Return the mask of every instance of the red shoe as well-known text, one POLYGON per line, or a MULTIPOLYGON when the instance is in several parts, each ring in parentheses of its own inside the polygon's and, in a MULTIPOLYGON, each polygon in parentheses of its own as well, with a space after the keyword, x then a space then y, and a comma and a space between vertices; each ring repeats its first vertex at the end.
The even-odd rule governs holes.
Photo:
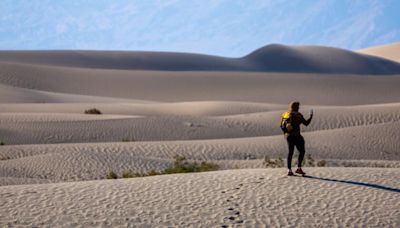
POLYGON ((288 172, 288 176, 294 176, 294 172, 293 174, 292 170, 289 170, 288 172))
POLYGON ((306 174, 301 168, 299 168, 294 172, 302 175, 306 175, 306 174))

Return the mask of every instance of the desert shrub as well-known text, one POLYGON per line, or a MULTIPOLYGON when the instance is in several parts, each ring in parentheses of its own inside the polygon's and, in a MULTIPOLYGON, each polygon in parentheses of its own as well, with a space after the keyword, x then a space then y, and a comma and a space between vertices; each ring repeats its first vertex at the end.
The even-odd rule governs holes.
POLYGON ((186 160, 187 159, 183 156, 175 155, 177 156, 174 156, 175 161, 174 162, 174 166, 179 166, 185 163, 187 163, 186 160))
MULTIPOLYGON (((186 158, 181 156, 176 156, 173 165, 167 168, 160 172, 153 169, 146 173, 145 174, 132 172, 133 171, 128 170, 122 173, 122 178, 129 178, 142 177, 159 175, 168 174, 181 173, 202 172, 218 170, 219 168, 220 167, 216 164, 207 162, 204 161, 199 163, 197 162, 190 162, 186 161, 186 158)), ((118 178, 117 174, 112 171, 107 175, 107 179, 118 179, 118 178)))
POLYGON ((270 166, 272 162, 272 160, 267 156, 265 156, 263 162, 263 166, 266 167, 270 167, 270 166))
POLYGON ((147 176, 151 176, 160 175, 161 173, 156 171, 156 170, 153 169, 151 170, 147 173, 147 176))
POLYGON ((6 145, 5 144, 2 140, 0 143, 0 146, 6 145))
POLYGON ((219 168, 220 167, 216 164, 203 161, 199 163, 197 162, 190 162, 186 161, 186 158, 181 156, 175 156, 175 160, 173 166, 171 166, 165 169, 162 173, 165 174, 181 173, 202 172, 218 170, 219 168))
POLYGON ((305 164, 306 162, 306 165, 311 166, 315 166, 315 160, 313 159, 311 154, 307 154, 306 160, 305 164))
POLYGON ((388 168, 388 166, 384 164, 380 164, 375 162, 376 163, 374 163, 370 165, 371 167, 382 168, 388 168))
POLYGON ((163 171, 164 174, 181 173, 201 172, 211 171, 216 170, 218 170, 218 165, 212 163, 208 163, 204 161, 200 163, 195 162, 191 163, 185 163, 178 166, 174 166, 167 168, 163 171))
POLYGON ((135 141, 132 137, 131 139, 127 138, 123 138, 122 141, 123 142, 134 142, 135 141))
MULTIPOLYGON (((198 169, 196 170, 199 172, 201 172, 214 171, 219 169, 219 165, 215 164, 216 163, 211 163, 203 161, 200 164, 198 169)), ((197 164, 195 163, 194 163, 195 165, 197 164)))
POLYGON ((105 178, 110 179, 118 179, 118 175, 116 173, 112 171, 110 171, 107 175, 107 177, 105 178))
POLYGON ((128 178, 139 177, 143 176, 143 174, 135 172, 129 170, 122 173, 122 178, 128 178))
POLYGON ((325 160, 321 160, 317 162, 317 166, 320 167, 325 167, 326 165, 326 161, 325 160))
POLYGON ((277 162, 279 166, 277 167, 284 167, 285 164, 283 159, 280 157, 278 157, 277 162))
POLYGON ((282 158, 280 157, 277 158, 279 159, 272 159, 267 156, 265 156, 263 162, 263 167, 268 168, 275 168, 282 167, 284 166, 284 162, 282 158))
POLYGON ((99 115, 103 113, 99 110, 95 108, 93 108, 91 109, 85 110, 84 113, 87 114, 98 114, 99 115))

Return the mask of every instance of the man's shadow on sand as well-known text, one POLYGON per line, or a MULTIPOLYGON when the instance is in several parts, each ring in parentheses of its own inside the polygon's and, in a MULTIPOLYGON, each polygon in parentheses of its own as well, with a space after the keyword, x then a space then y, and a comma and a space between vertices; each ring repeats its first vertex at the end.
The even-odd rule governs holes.
POLYGON ((348 180, 343 180, 328 178, 319 177, 306 175, 304 178, 308 178, 313 179, 326 181, 335 182, 345 183, 355 185, 368 187, 382 190, 389 191, 393 192, 400 193, 400 189, 396 188, 389 187, 382 185, 367 183, 354 181, 348 180))

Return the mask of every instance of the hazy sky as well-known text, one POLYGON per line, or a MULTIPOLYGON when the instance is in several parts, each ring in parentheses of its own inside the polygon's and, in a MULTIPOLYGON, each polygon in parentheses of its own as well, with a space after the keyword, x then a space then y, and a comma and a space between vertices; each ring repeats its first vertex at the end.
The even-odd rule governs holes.
POLYGON ((307 0, 158 0, 116 0, 112 1, 106 0, 0 0, 0 49, 72 49, 137 50, 191 52, 230 56, 241 56, 269 43, 324 45, 352 49, 357 49, 370 46, 400 41, 400 0, 323 0, 319 1, 307 0))

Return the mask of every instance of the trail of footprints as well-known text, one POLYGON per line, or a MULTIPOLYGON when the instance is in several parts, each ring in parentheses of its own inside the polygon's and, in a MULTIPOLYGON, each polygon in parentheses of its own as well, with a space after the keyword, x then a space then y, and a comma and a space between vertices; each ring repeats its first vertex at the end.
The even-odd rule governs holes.
MULTIPOLYGON (((223 224, 220 226, 223 228, 228 228, 230 224, 231 225, 235 224, 239 225, 244 223, 244 220, 242 219, 242 215, 238 208, 239 208, 239 205, 238 200, 241 198, 238 196, 234 196, 234 193, 237 193, 243 186, 244 188, 244 184, 241 183, 232 189, 229 189, 221 192, 222 194, 226 194, 229 195, 225 201, 226 206, 225 213, 226 215, 228 215, 223 218, 223 224)), ((258 181, 246 183, 246 185, 251 184, 258 184, 262 183, 261 180, 265 179, 261 176, 258 181)))

